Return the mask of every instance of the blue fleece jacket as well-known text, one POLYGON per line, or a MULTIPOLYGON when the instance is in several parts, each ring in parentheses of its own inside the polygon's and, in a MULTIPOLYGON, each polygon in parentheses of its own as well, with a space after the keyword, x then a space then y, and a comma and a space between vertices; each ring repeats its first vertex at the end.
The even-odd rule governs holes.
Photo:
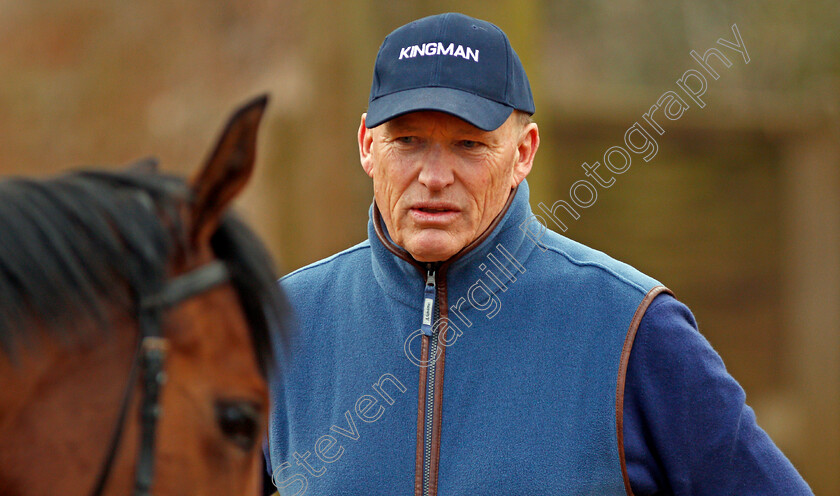
POLYGON ((446 264, 427 266, 415 263, 389 237, 373 210, 367 242, 289 275, 281 281, 300 323, 300 332, 292 338, 292 362, 284 365, 284 375, 271 383, 275 406, 271 416, 268 467, 281 494, 468 494, 626 494, 632 489, 637 494, 808 494, 807 486, 756 424, 741 391, 695 328, 691 315, 653 280, 623 264, 545 229, 530 213, 527 183, 521 184, 488 234, 446 264))

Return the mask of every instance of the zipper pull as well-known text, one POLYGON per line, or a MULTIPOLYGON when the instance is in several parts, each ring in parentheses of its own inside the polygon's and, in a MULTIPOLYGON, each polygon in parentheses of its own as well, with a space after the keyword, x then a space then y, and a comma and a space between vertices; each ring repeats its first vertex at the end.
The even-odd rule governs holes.
POLYGON ((432 328, 436 290, 435 271, 428 270, 424 294, 423 317, 422 321, 421 332, 425 335, 431 337, 432 335, 432 328))

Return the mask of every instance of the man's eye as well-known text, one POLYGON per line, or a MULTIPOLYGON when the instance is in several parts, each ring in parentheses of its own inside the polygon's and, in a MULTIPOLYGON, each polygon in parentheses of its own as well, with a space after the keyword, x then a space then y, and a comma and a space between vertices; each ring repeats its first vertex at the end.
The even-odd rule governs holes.
POLYGON ((462 140, 460 143, 463 148, 469 149, 473 149, 477 148, 482 145, 481 144, 480 142, 471 140, 462 140))
POLYGON ((417 142, 416 137, 412 136, 404 136, 396 138, 396 141, 402 144, 413 144, 417 142))

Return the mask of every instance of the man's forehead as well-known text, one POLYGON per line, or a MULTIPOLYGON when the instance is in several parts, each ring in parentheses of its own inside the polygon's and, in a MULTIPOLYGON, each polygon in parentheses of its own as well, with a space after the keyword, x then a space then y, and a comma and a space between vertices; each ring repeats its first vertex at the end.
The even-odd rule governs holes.
POLYGON ((444 112, 434 111, 417 111, 401 115, 383 123, 383 127, 388 130, 417 130, 431 126, 438 125, 444 125, 450 130, 462 133, 477 134, 483 134, 492 133, 498 130, 499 128, 493 131, 485 131, 456 116, 444 112))

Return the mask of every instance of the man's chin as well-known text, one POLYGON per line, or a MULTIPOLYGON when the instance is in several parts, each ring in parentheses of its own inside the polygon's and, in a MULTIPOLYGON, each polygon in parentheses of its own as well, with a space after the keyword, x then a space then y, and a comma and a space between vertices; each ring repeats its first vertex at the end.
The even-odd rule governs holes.
POLYGON ((414 236, 406 243, 405 248, 412 256, 416 260, 420 262, 435 262, 444 261, 456 254, 462 248, 457 241, 448 234, 444 232, 433 230, 427 230, 432 232, 423 232, 414 236))

